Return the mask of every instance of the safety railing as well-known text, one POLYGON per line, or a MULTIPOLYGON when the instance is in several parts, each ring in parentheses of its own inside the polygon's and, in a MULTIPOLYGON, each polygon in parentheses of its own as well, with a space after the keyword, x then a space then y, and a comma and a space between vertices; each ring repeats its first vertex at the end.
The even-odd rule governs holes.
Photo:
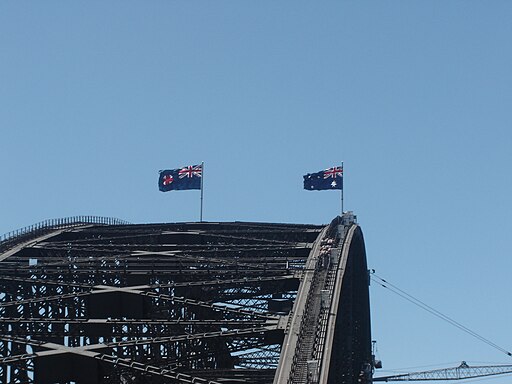
POLYGON ((26 241, 37 237, 56 229, 80 226, 88 224, 103 225, 126 225, 131 223, 120 219, 110 217, 94 216, 74 216, 72 217, 45 220, 29 226, 6 233, 0 237, 0 252, 10 248, 21 241, 26 241))

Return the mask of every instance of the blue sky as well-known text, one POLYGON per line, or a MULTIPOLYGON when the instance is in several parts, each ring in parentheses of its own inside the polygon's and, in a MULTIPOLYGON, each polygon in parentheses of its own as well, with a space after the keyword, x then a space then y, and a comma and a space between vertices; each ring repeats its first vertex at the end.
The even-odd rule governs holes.
MULTIPOLYGON (((345 209, 355 210, 365 235, 369 264, 383 277, 510 351, 512 347, 510 291, 511 287, 512 180, 509 169, 512 162, 512 2, 508 1, 243 1, 3 1, 0 6, 0 162, 2 171, 0 195, 0 234, 49 218, 85 215, 115 216, 135 223, 193 221, 199 219, 199 191, 159 193, 157 186, 158 170, 205 162, 204 218, 208 221, 257 221, 325 224, 340 212, 339 193, 302 191, 302 175, 345 162, 345 209)), ((373 334, 386 369, 475 361, 512 363, 508 357, 422 311, 374 284, 371 289, 373 334)), ((501 384, 510 378, 499 378, 488 381, 501 384)))

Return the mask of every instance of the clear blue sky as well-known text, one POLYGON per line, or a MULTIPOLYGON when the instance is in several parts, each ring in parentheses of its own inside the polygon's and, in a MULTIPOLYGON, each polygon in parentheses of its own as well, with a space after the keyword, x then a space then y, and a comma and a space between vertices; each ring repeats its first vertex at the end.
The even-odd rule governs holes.
MULTIPOLYGON (((302 175, 345 162, 345 208, 355 211, 365 234, 369 264, 379 275, 507 349, 512 349, 512 307, 510 303, 512 259, 512 176, 512 1, 380 1, 232 1, 4 1, 0 3, 0 234, 46 219, 86 214, 118 217, 135 223, 193 221, 199 218, 199 191, 159 192, 157 187, 158 170, 205 162, 205 220, 210 221, 259 221, 325 224, 340 212, 339 193, 303 191, 302 175)), ((386 370, 464 361, 501 362, 512 364, 512 360, 375 285, 371 285, 373 334, 386 370)), ((511 377, 489 380, 497 384, 507 383, 511 377)))

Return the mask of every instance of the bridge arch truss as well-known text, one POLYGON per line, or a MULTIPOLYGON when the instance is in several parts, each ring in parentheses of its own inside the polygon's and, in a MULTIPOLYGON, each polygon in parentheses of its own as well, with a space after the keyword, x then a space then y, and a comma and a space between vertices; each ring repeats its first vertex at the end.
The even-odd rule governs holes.
POLYGON ((54 384, 165 383, 305 383, 344 384, 371 382, 371 345, 367 266, 362 232, 352 215, 335 218, 328 226, 263 223, 194 223, 110 225, 73 222, 72 226, 61 225, 36 236, 25 236, 3 248, 0 241, 0 383, 54 384))

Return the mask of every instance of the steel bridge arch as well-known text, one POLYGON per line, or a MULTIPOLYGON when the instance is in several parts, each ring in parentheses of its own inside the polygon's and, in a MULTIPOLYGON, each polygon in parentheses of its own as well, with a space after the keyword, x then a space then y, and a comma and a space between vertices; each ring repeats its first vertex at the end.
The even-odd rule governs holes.
POLYGON ((60 384, 157 383, 303 383, 346 384, 371 382, 371 345, 367 266, 363 235, 352 214, 346 213, 326 226, 265 223, 203 223, 131 224, 120 222, 80 223, 75 220, 61 221, 53 228, 35 226, 39 233, 25 232, 17 239, 10 236, 8 247, 0 247, 0 383, 60 384))

